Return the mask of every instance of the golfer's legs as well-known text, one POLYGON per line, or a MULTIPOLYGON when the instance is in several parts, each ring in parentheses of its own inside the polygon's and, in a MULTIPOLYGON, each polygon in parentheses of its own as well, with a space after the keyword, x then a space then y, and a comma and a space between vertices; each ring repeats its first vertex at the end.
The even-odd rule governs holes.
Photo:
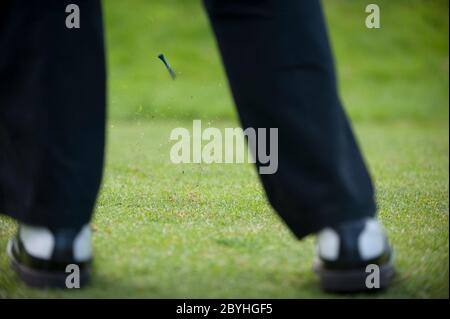
POLYGON ((218 42, 234 98, 244 127, 275 127, 279 129, 279 169, 274 175, 260 175, 271 203, 294 232, 300 238, 321 228, 361 217, 374 215, 375 209, 371 181, 338 97, 331 53, 319 1, 277 0, 204 0, 218 42))
POLYGON ((100 2, 96 0, 49 0, 45 1, 29 0, 2 1, 0 27, 0 211, 28 224, 53 228, 78 227, 88 222, 91 216, 100 182, 103 162, 105 109, 105 74, 102 25, 100 2), (80 7, 80 29, 67 29, 65 21, 67 16, 66 7, 70 2, 80 7))

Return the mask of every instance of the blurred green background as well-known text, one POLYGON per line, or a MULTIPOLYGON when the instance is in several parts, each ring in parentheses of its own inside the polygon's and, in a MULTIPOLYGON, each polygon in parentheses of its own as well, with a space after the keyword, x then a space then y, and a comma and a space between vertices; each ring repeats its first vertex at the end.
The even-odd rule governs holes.
MULTIPOLYGON (((112 119, 174 118, 235 119, 235 112, 212 33, 200 2, 196 0, 138 1, 125 2, 110 0, 105 2, 107 41, 109 52, 110 98, 110 115, 112 119), (156 56, 163 52, 178 74, 176 82, 169 81, 168 73, 156 56)), ((446 121, 448 114, 448 1, 399 0, 395 1, 377 1, 381 9, 381 29, 366 29, 364 22, 367 15, 364 10, 368 2, 359 0, 336 0, 323 2, 336 58, 342 96, 350 116, 356 120, 379 121, 383 120, 446 121)))
MULTIPOLYGON (((238 126, 237 118, 212 34, 200 2, 196 0, 104 0, 109 82, 109 108, 107 164, 93 224, 94 234, 95 274, 90 288, 79 291, 32 290, 24 287, 9 269, 6 254, 0 254, 0 297, 90 297, 255 298, 319 298, 340 297, 321 292, 311 266, 314 253, 314 237, 298 242, 281 222, 268 204, 252 164, 234 165, 206 164, 176 165, 169 162, 169 134, 174 127, 192 128, 192 119, 202 119, 206 124, 221 128, 238 126), (179 75, 173 82, 166 69, 156 56, 162 52, 179 75)), ((357 0, 323 0, 324 7, 336 60, 341 95, 374 178, 380 215, 396 251, 398 272, 391 289, 377 294, 356 294, 343 297, 368 298, 449 298, 448 151, 448 0, 376 0, 381 9, 381 29, 365 28, 365 6, 372 2, 357 0)), ((0 248, 15 233, 15 224, 10 220, 0 217, 0 248)))

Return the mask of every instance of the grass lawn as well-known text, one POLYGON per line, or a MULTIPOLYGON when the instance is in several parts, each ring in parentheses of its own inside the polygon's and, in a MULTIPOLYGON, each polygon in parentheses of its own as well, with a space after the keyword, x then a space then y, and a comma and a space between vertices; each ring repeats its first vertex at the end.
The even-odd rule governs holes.
MULTIPOLYGON (((8 269, 6 255, 0 255, 0 297, 263 297, 330 297, 317 288, 317 279, 311 271, 314 244, 312 238, 302 242, 295 240, 268 205, 252 166, 247 164, 206 164, 174 165, 169 160, 170 145, 168 138, 171 128, 179 126, 189 127, 190 122, 162 121, 112 124, 110 128, 108 160, 103 189, 99 200, 94 224, 95 262, 95 276, 91 287, 83 291, 60 292, 30 290, 18 283, 16 277, 8 269)), ((394 123, 378 125, 368 123, 356 126, 376 182, 381 219, 387 228, 397 253, 398 275, 391 289, 373 297, 448 297, 448 130, 446 126, 425 126, 394 123)), ((4 230, 0 237, 0 247, 4 246, 14 231, 13 222, 0 218, 0 227, 4 230)), ((236 123, 220 122, 212 124, 219 127, 232 126, 236 123)))
MULTIPOLYGON (((282 297, 291 298, 334 297, 321 292, 311 268, 314 249, 314 237, 298 243, 268 205, 254 169, 250 164, 196 164, 176 165, 169 162, 169 132, 176 127, 192 128, 192 119, 202 119, 203 123, 221 128, 237 126, 236 117, 213 38, 199 1, 173 0, 133 1, 109 0, 104 2, 107 37, 109 76, 109 109, 107 165, 93 223, 94 235, 95 273, 91 287, 81 291, 38 291, 24 287, 10 270, 3 248, 16 229, 13 221, 0 216, 0 297, 100 297, 282 297), (179 75, 173 82, 156 56, 162 52, 179 75)), ((376 184, 379 213, 396 251, 398 274, 391 289, 369 297, 382 298, 449 298, 449 243, 448 36, 448 0, 379 0, 382 28, 368 31, 364 26, 366 0, 323 0, 337 62, 342 97, 353 123, 376 184)))

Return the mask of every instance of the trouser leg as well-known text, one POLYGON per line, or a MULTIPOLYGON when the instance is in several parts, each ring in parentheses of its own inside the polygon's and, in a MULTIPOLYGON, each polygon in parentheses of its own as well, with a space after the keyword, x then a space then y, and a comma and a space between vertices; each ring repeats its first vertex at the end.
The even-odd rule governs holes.
POLYGON ((338 97, 333 62, 325 25, 319 1, 277 0, 204 0, 205 4, 220 50, 234 99, 244 128, 279 128, 279 170, 274 175, 260 175, 264 187, 267 193, 269 201, 295 234, 300 238, 328 226, 376 214, 371 181, 347 119, 338 97))
POLYGON ((74 228, 88 223, 91 217, 101 179, 103 165, 105 118, 105 67, 100 0, 49 0, 45 1, 29 0, 2 1, 0 27, 0 211, 26 224, 51 228, 74 228), (78 5, 80 10, 80 29, 66 27, 66 6, 72 3, 78 5))

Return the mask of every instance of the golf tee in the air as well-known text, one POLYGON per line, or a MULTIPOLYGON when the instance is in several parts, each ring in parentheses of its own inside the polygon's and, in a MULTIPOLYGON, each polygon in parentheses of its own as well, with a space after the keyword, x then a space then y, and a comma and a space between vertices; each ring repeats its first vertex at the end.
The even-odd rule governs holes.
POLYGON ((172 79, 174 79, 175 81, 176 75, 174 71, 170 66, 166 60, 163 54, 159 54, 158 57, 164 64, 168 70, 170 75, 171 75, 172 79))

